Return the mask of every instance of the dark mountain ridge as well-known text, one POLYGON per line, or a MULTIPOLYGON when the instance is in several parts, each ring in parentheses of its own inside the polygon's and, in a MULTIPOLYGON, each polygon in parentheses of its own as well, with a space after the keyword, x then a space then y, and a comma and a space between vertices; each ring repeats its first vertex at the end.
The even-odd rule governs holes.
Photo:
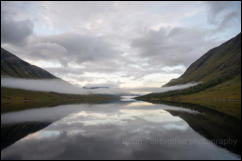
POLYGON ((58 78, 45 70, 38 67, 30 64, 22 60, 16 56, 6 50, 2 48, 1 49, 1 76, 7 76, 20 78, 43 79, 58 79, 58 78))

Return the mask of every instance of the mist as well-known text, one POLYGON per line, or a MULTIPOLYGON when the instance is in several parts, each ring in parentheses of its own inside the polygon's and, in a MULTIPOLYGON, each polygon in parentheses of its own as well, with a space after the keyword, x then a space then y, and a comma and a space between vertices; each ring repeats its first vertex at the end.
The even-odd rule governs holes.
POLYGON ((181 85, 173 86, 169 87, 165 87, 159 88, 161 87, 140 88, 121 88, 114 86, 107 87, 103 88, 94 88, 96 89, 83 88, 69 83, 60 79, 27 79, 11 78, 3 77, 5 78, 1 78, 1 86, 4 87, 21 89, 35 91, 52 92, 70 94, 103 94, 124 95, 142 95, 150 93, 161 93, 169 91, 178 90, 188 88, 196 85, 199 83, 189 83, 181 85))
POLYGON ((200 83, 194 82, 192 83, 188 83, 180 85, 173 86, 167 87, 161 87, 163 88, 157 87, 159 88, 155 87, 141 88, 135 88, 131 90, 131 93, 136 94, 142 95, 150 93, 162 93, 170 91, 179 90, 187 88, 198 85, 200 83))
POLYGON ((59 79, 28 79, 8 78, 1 78, 1 86, 4 87, 21 89, 35 91, 52 92, 70 94, 123 94, 128 92, 124 90, 121 90, 123 89, 112 87, 114 88, 102 88, 92 89, 82 88, 59 79))

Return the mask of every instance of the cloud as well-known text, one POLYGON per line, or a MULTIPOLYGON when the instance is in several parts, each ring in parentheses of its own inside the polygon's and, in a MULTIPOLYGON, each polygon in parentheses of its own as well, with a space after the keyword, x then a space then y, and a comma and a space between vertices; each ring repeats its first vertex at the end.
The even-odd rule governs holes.
POLYGON ((38 37, 33 36, 26 47, 27 52, 24 54, 29 58, 37 60, 46 60, 44 61, 52 60, 59 61, 63 66, 67 66, 69 62, 72 63, 81 64, 85 62, 96 62, 104 62, 107 64, 115 64, 113 59, 118 59, 120 56, 119 51, 114 48, 116 47, 110 44, 110 43, 99 37, 88 35, 84 35, 76 33, 67 33, 55 35, 38 37))
POLYGON ((26 43, 27 39, 31 34, 32 36, 33 30, 33 25, 31 21, 30 20, 26 20, 18 21, 12 19, 6 16, 1 18, 1 41, 4 43, 11 43, 17 45, 21 45, 25 43, 26 43))
POLYGON ((1 28, 8 31, 2 31, 2 41, 1 46, 12 52, 21 58, 33 64, 48 70, 59 77, 83 85, 97 82, 97 84, 113 81, 123 87, 127 85, 152 86, 157 86, 158 83, 166 81, 182 74, 189 65, 205 53, 205 52, 237 34, 240 30, 241 23, 239 19, 241 6, 239 2, 124 2, 5 2, 1 3, 2 23, 1 28), (146 79, 149 75, 163 76, 155 79, 156 82, 149 83, 146 79), (97 77, 90 77, 84 73, 91 73, 97 77))
POLYGON ((201 29, 197 29, 182 27, 176 27, 172 28, 161 28, 158 30, 150 30, 145 34, 137 38, 132 41, 131 46, 137 49, 140 56, 144 57, 149 59, 150 63, 157 64, 161 64, 164 66, 172 66, 185 65, 186 67, 199 57, 203 53, 207 51, 210 47, 214 45, 214 44, 206 40, 206 32, 201 29))
POLYGON ((219 18, 218 20, 217 18, 222 15, 224 17, 232 12, 237 13, 239 12, 239 6, 238 2, 222 1, 208 1, 210 2, 206 2, 208 6, 208 21, 213 24, 215 24, 219 22, 219 18))
POLYGON ((1 2, 1 42, 3 43, 7 43, 21 46, 25 44, 27 40, 33 33, 34 25, 32 21, 28 18, 22 18, 26 16, 27 15, 24 15, 26 9, 24 7, 22 2, 18 2, 14 3, 10 2, 11 3, 5 2, 1 2))
POLYGON ((216 30, 217 32, 228 28, 232 25, 236 25, 235 24, 239 25, 241 22, 241 2, 220 1, 219 1, 209 1, 211 2, 206 2, 208 6, 208 15, 207 13, 208 18, 207 18, 209 23, 213 25, 216 25, 216 30))
POLYGON ((96 20, 106 14, 114 11, 115 10, 114 6, 114 2, 87 2, 89 1, 81 2, 74 2, 76 3, 64 1, 58 2, 50 2, 45 1, 47 2, 41 2, 40 4, 41 8, 40 6, 41 15, 44 21, 49 25, 54 28, 57 28, 61 30, 64 28, 75 28, 84 29, 86 25, 91 24, 90 21, 95 20, 96 20))

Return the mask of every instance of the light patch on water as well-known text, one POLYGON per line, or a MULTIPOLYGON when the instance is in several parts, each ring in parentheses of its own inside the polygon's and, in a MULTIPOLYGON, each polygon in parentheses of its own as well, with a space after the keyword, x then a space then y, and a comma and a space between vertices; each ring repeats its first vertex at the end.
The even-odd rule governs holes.
POLYGON ((121 101, 135 101, 135 99, 134 98, 138 96, 121 96, 121 101))
POLYGON ((151 106, 152 104, 152 103, 140 101, 140 102, 135 101, 137 102, 132 102, 127 105, 127 107, 134 107, 147 106, 151 106))

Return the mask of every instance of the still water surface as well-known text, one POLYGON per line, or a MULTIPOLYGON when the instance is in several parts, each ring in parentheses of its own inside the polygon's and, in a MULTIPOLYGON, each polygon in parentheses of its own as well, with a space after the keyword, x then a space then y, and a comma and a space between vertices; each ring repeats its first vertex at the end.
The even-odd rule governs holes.
POLYGON ((172 112, 178 113, 182 113, 187 115, 196 117, 204 114, 197 111, 179 107, 160 104, 153 104, 140 101, 135 101, 128 97, 124 97, 121 102, 104 104, 88 105, 86 104, 66 105, 48 108, 44 108, 28 110, 17 112, 6 113, 1 115, 1 122, 2 126, 8 126, 22 123, 49 122, 48 126, 24 137, 1 151, 1 159, 237 159, 241 160, 241 156, 212 143, 205 137, 197 132, 183 119, 177 115, 173 115, 172 112))

